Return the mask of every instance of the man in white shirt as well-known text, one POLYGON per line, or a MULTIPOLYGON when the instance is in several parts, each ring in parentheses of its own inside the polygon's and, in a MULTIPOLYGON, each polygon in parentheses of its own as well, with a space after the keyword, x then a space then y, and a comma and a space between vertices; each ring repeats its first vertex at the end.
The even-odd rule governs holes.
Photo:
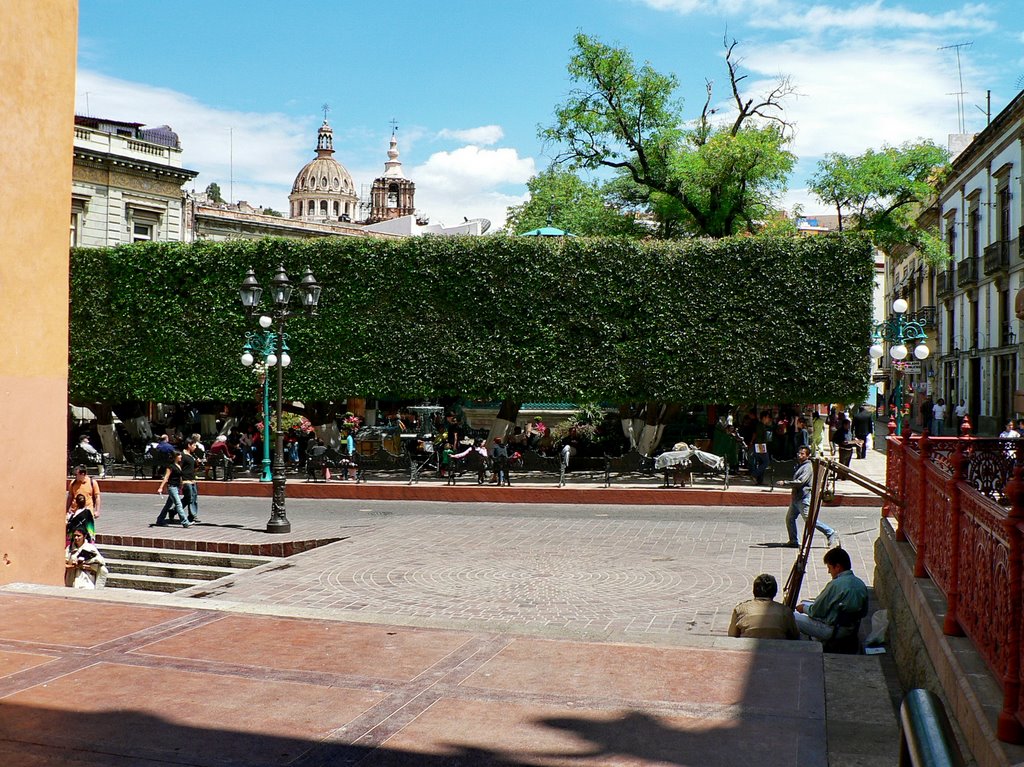
POLYGON ((933 405, 932 414, 932 436, 940 437, 943 436, 943 427, 946 409, 944 398, 939 398, 937 402, 933 405))
POLYGON ((956 427, 957 431, 956 436, 961 436, 961 429, 963 422, 967 415, 968 411, 965 400, 961 399, 959 404, 955 407, 954 412, 956 423, 956 427))

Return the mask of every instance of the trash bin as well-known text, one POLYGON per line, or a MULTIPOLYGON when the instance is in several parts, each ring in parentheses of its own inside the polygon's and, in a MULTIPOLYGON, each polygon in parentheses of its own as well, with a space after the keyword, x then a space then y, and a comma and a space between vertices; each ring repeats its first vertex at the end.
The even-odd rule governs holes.
POLYGON ((843 466, 849 467, 851 463, 855 448, 853 447, 846 447, 840 446, 838 449, 839 461, 843 466))

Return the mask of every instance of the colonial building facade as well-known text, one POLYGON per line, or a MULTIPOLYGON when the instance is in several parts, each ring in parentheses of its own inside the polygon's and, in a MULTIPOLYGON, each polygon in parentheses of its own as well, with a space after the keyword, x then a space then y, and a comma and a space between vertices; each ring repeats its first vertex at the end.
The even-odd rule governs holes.
POLYGON ((1006 418, 1024 413, 1024 406, 1019 359, 1021 337, 1018 319, 1024 318, 1024 260, 1021 253, 1024 189, 1021 170, 1024 165, 1024 90, 952 161, 951 172, 940 190, 932 215, 940 228, 950 261, 935 273, 934 287, 936 304, 938 393, 951 403, 964 399, 980 434, 997 434, 1006 418))
POLYGON ((174 241, 183 239, 184 226, 182 185, 197 176, 198 172, 183 167, 181 147, 176 134, 167 127, 144 129, 141 124, 75 116, 74 153, 70 226, 70 245, 75 246, 107 246, 146 240, 174 241))

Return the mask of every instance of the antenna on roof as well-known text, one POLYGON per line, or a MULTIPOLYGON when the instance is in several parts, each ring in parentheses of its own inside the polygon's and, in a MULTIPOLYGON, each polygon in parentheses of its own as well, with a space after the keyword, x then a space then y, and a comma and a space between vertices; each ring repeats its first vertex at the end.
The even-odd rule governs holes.
POLYGON ((986 91, 986 106, 984 109, 979 105, 975 105, 982 113, 986 115, 986 128, 991 122, 991 91, 990 89, 986 91))
POLYGON ((966 93, 963 86, 962 67, 960 53, 960 49, 972 46, 974 41, 968 41, 938 48, 938 50, 947 50, 951 49, 955 50, 956 55, 959 84, 959 91, 946 95, 953 95, 957 96, 958 132, 962 134, 965 133, 965 123, 964 104, 963 97, 966 93))

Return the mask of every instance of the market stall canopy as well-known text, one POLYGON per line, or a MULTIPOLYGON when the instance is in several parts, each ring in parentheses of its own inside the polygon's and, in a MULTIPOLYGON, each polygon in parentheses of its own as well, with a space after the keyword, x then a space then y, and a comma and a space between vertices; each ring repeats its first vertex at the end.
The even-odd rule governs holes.
POLYGON ((545 226, 521 234, 520 236, 561 236, 576 237, 576 235, 555 227, 549 226, 545 226))

